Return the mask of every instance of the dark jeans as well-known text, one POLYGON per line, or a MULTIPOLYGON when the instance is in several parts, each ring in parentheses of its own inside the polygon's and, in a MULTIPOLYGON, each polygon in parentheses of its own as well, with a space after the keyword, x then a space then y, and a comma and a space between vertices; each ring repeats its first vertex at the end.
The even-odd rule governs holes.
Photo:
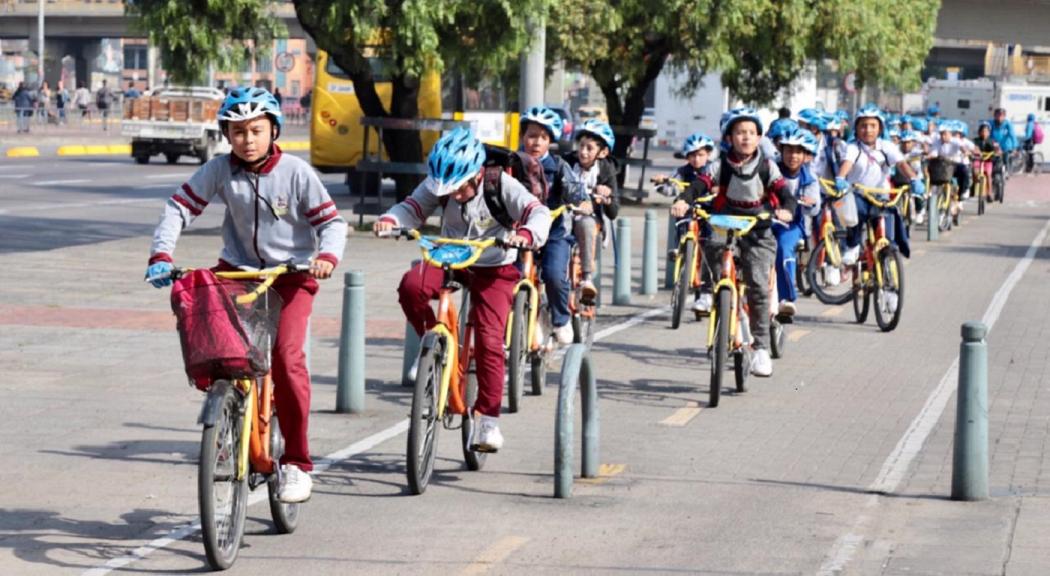
POLYGON ((559 327, 568 324, 570 320, 569 303, 569 296, 571 285, 568 276, 568 268, 571 249, 575 241, 573 235, 566 230, 562 224, 564 216, 561 216, 552 223, 550 234, 542 251, 541 276, 545 286, 552 317, 552 326, 559 327))

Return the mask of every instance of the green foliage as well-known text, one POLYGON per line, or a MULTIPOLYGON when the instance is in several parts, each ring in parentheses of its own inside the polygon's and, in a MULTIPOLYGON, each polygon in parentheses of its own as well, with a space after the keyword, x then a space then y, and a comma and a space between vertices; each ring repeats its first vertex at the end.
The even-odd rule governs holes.
POLYGON ((174 82, 186 84, 197 82, 206 74, 210 63, 220 70, 235 70, 242 64, 249 51, 234 48, 238 46, 257 46, 256 56, 266 57, 273 38, 283 34, 286 28, 270 14, 271 2, 264 0, 134 0, 126 3, 126 14, 135 17, 136 26, 149 35, 150 43, 159 47, 162 65, 174 82))

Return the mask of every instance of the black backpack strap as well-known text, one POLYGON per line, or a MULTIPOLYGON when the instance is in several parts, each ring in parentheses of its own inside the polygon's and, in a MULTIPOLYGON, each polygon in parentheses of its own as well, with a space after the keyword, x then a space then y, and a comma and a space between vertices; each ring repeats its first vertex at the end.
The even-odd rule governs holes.
POLYGON ((501 178, 503 170, 496 167, 486 167, 485 172, 483 186, 483 197, 490 213, 500 225, 509 230, 514 228, 514 220, 511 218, 506 206, 502 193, 501 178))

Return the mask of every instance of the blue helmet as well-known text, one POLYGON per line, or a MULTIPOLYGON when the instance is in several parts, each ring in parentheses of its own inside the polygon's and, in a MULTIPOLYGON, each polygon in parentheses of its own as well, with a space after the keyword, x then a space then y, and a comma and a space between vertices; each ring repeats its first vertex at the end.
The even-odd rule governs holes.
POLYGON ((767 131, 767 137, 771 140, 775 141, 798 129, 798 123, 794 120, 787 118, 779 118, 771 123, 767 131))
POLYGON ((796 129, 784 135, 779 144, 781 147, 786 146, 798 146, 810 154, 816 155, 818 146, 816 138, 812 132, 797 127, 796 129))
POLYGON ((230 91, 221 105, 217 115, 220 124, 223 128, 226 122, 234 122, 248 120, 264 115, 269 115, 275 126, 278 136, 283 122, 283 115, 278 102, 274 96, 264 88, 252 87, 245 88, 235 88, 230 91))
POLYGON ((723 115, 721 123, 721 131, 723 140, 726 140, 734 125, 742 121, 752 121, 756 126, 757 133, 760 137, 763 133, 762 122, 756 110, 750 107, 738 107, 730 110, 723 115))
POLYGON ((561 116, 546 106, 535 106, 528 109, 520 118, 520 123, 522 126, 530 122, 535 123, 543 127, 550 135, 552 141, 556 141, 561 138, 563 131, 563 121, 561 116))
POLYGON ((807 108, 799 111, 799 121, 820 131, 826 130, 829 118, 824 112, 814 108, 807 108))
POLYGON ((856 129, 856 125, 862 118, 874 118, 879 121, 880 129, 880 134, 885 128, 886 124, 883 112, 874 104, 868 104, 857 111, 854 121, 854 129, 856 129))
POLYGON ((889 129, 888 132, 887 136, 890 138, 900 138, 901 134, 901 132, 898 128, 894 127, 889 129))
POLYGON ((848 123, 850 116, 849 112, 843 109, 839 109, 834 114, 840 121, 848 123))
POLYGON ((940 110, 938 105, 936 104, 931 104, 927 109, 927 115, 929 116, 933 116, 938 115, 940 110))
POLYGON ((979 133, 982 128, 987 128, 991 131, 991 125, 990 121, 984 120, 983 120, 979 123, 977 131, 978 131, 979 133))
POLYGON ((902 125, 905 124, 913 125, 914 123, 914 119, 911 115, 907 114, 904 114, 900 116, 900 121, 902 125))
POLYGON ((920 132, 926 132, 928 128, 928 123, 926 119, 921 117, 913 117, 911 122, 913 130, 920 132))
POLYGON ((576 131, 574 137, 577 139, 584 134, 588 134, 595 137, 605 144, 610 149, 615 146, 615 136, 609 124, 603 121, 595 119, 588 119, 576 131))
POLYGON ((453 193, 482 169, 486 156, 484 145, 468 128, 460 126, 443 136, 436 142, 428 157, 428 174, 438 184, 434 194, 439 197, 453 193))
POLYGON ((715 143, 712 139, 701 133, 694 133, 687 137, 683 143, 680 151, 679 156, 683 158, 687 156, 691 153, 701 149, 706 148, 710 151, 714 151, 715 147, 715 143))
POLYGON ((902 143, 909 142, 917 142, 920 138, 920 134, 917 132, 912 130, 908 130, 900 133, 900 139, 902 143))

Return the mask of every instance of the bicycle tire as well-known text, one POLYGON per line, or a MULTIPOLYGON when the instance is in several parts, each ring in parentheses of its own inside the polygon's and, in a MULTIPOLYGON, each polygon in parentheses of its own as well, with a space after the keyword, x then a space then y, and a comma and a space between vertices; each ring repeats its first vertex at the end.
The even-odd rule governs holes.
POLYGON ((996 202, 1002 204, 1005 196, 1005 178, 1003 174, 999 173, 993 175, 993 182, 994 198, 996 202))
MULTIPOLYGON (((269 507, 276 530, 279 534, 289 534, 295 531, 298 524, 300 509, 300 503, 285 503, 280 501, 278 475, 274 473, 268 480, 267 484, 269 507)), ((270 453, 275 466, 279 466, 280 459, 284 452, 284 439, 280 429, 278 417, 275 412, 270 415, 270 453)))
POLYGON ((870 291, 862 282, 854 287, 852 295, 852 300, 856 323, 863 324, 867 319, 870 307, 870 298, 869 300, 870 291))
POLYGON ((874 303, 876 323, 883 332, 889 332, 896 328, 900 319, 904 302, 904 274, 903 259, 899 251, 892 247, 883 250, 880 257, 883 274, 883 286, 877 286, 874 295, 874 303), (895 292, 897 297, 897 304, 894 310, 890 311, 884 300, 887 289, 895 292), (889 288, 891 283, 896 286, 889 288))
POLYGON ((416 496, 425 492, 432 474, 436 455, 437 439, 442 423, 437 416, 440 383, 445 369, 456 369, 443 366, 444 343, 437 335, 430 333, 425 336, 421 346, 422 351, 420 355, 412 401, 406 450, 407 460, 406 471, 410 492, 416 496))
POLYGON ((549 308, 546 295, 541 289, 539 309, 537 313, 536 330, 541 336, 543 340, 539 350, 532 352, 530 361, 531 365, 530 375, 532 394, 537 396, 542 395, 546 380, 548 365, 548 352, 552 333, 549 308))
POLYGON ((690 286, 690 272, 694 266, 694 245, 693 240, 686 240, 684 244, 684 253, 679 256, 682 260, 682 264, 674 286, 672 292, 671 329, 678 329, 680 325, 690 286))
POLYGON ((812 295, 813 291, 808 281, 808 276, 807 272, 810 255, 809 251, 802 247, 797 247, 795 252, 796 258, 795 274, 796 286, 799 294, 803 296, 808 297, 812 295))
POLYGON ((713 354, 711 361, 711 369, 708 407, 713 408, 717 407, 720 399, 723 377, 727 369, 729 340, 729 324, 731 304, 731 292, 724 288, 717 293, 715 311, 708 321, 715 322, 713 354))
POLYGON ((244 533, 248 493, 247 474, 237 482, 236 477, 244 417, 241 413, 241 399, 237 390, 226 381, 220 381, 213 384, 209 395, 221 395, 221 406, 217 422, 203 428, 198 468, 198 499, 202 536, 208 564, 215 570, 224 570, 232 566, 238 555, 244 533), (228 485, 228 505, 216 506, 220 504, 216 489, 216 483, 221 480, 228 485))
POLYGON ((473 407, 478 397, 478 387, 474 360, 472 359, 466 376, 467 380, 465 388, 465 401, 468 413, 461 416, 461 438, 464 461, 468 470, 477 471, 483 468, 487 458, 487 453, 478 451, 473 449, 473 437, 476 425, 473 415, 473 407))
POLYGON ((573 343, 583 343, 589 347, 593 345, 594 327, 594 319, 578 313, 573 315, 571 320, 574 333, 573 343))
POLYGON ((985 186, 982 184, 978 186, 978 215, 983 215, 985 212, 986 203, 985 194, 985 186))
POLYGON ((1008 155, 1007 169, 1012 176, 1020 175, 1024 171, 1025 163, 1023 154, 1015 150, 1008 155))
POLYGON ((952 227, 952 221, 950 195, 950 190, 948 190, 942 186, 939 191, 937 198, 938 204, 938 229, 942 232, 949 231, 952 227), (942 199, 947 195, 948 201, 943 203, 942 199), (941 204, 948 204, 945 206, 941 204))
POLYGON ((747 390, 747 383, 750 376, 750 367, 752 352, 749 347, 745 344, 742 348, 733 352, 734 364, 734 378, 737 393, 745 393, 747 390))
POLYGON ((507 390, 508 400, 508 412, 513 413, 518 412, 523 397, 524 389, 525 370, 528 356, 527 335, 528 330, 527 326, 529 315, 529 294, 527 290, 519 290, 515 296, 512 307, 509 355, 507 366, 508 382, 507 390))
POLYGON ((807 263, 806 270, 809 286, 820 302, 829 305, 840 305, 846 303, 852 296, 852 291, 850 285, 846 280, 848 267, 840 265, 840 282, 835 286, 827 286, 823 271, 826 252, 825 239, 821 239, 814 249, 807 263), (840 288, 843 292, 835 292, 829 288, 840 288))
POLYGON ((783 326, 777 319, 772 319, 770 323, 770 354, 773 359, 779 359, 783 357, 785 342, 785 331, 783 326))

